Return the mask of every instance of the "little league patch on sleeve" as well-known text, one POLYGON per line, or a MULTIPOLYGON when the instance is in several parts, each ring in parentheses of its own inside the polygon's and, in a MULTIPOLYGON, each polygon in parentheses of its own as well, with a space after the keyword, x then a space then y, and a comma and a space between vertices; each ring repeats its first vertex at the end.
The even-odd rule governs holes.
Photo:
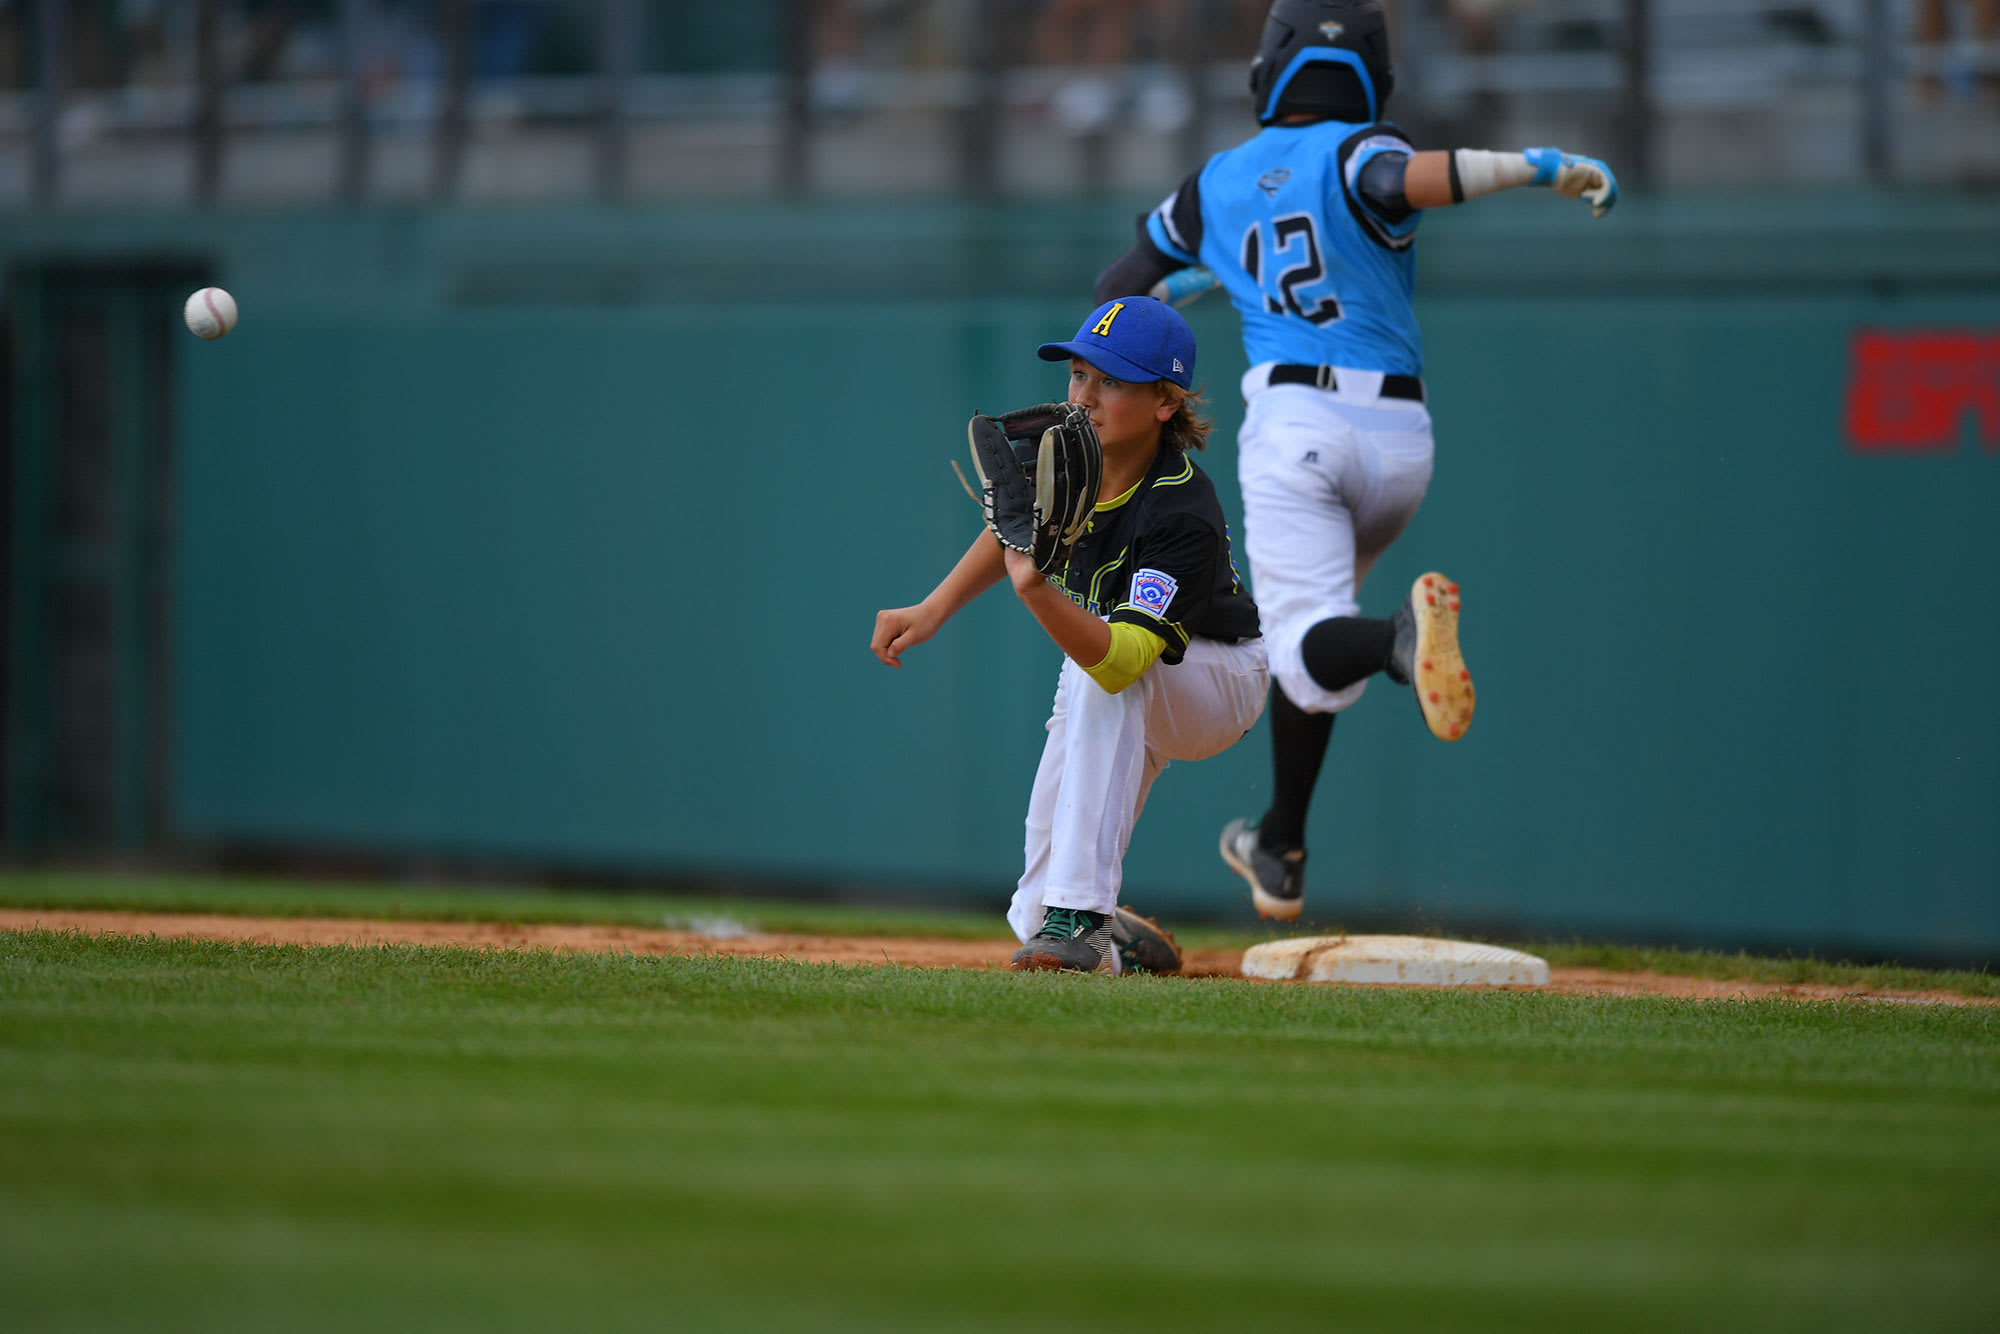
POLYGON ((1177 591, 1177 581, 1165 573, 1149 568, 1142 568, 1133 575, 1129 601, 1139 609, 1162 620, 1177 591))

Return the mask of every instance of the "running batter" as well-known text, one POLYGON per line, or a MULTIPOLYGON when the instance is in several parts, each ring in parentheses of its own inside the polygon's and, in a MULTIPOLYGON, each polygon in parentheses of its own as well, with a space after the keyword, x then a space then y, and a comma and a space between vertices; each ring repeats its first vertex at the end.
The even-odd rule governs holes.
POLYGON ((1262 133, 1214 157, 1141 222, 1138 243, 1099 276, 1097 298, 1152 291, 1180 303, 1219 282, 1240 314, 1248 360, 1239 466, 1252 585, 1263 612, 1272 678, 1273 799, 1261 820, 1234 820, 1222 832, 1222 857, 1250 885, 1255 906, 1266 917, 1293 920, 1303 909, 1306 815, 1337 713, 1354 703, 1377 671, 1413 688, 1432 733, 1455 741, 1471 722, 1475 690, 1458 648, 1459 587, 1440 574, 1421 576, 1390 620, 1359 617, 1361 580, 1416 512, 1431 477, 1433 446, 1413 300, 1416 232, 1422 211, 1529 184, 1588 201, 1600 217, 1617 202, 1617 182, 1602 162, 1553 149, 1416 151, 1398 128, 1379 119, 1395 83, 1380 0, 1278 0, 1271 8, 1249 81, 1262 133))
POLYGON ((1169 761, 1206 759, 1238 741, 1262 713, 1269 682, 1257 614, 1234 569, 1227 526, 1213 486, 1190 456, 1204 445, 1209 424, 1196 414, 1194 336, 1172 307, 1141 295, 1104 303, 1086 319, 1072 341, 1041 345, 1039 356, 1069 364, 1067 401, 1085 406, 1103 448, 1103 474, 1094 513, 1064 562, 1044 576, 1028 554, 1004 548, 985 531, 923 603, 878 613, 871 647, 881 661, 895 668, 905 650, 932 637, 950 616, 1003 578, 1065 656, 1026 819, 1025 865, 1007 917, 1024 946, 1012 959, 1015 969, 1119 972, 1172 942, 1118 905, 1125 851, 1152 784, 1169 761))

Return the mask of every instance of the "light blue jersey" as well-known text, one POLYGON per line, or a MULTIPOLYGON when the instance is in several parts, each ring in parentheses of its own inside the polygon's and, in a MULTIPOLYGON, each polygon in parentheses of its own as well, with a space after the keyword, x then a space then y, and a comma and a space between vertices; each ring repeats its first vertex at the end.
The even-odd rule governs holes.
POLYGON ((1251 365, 1269 362, 1330 365, 1414 376, 1422 374, 1421 337, 1413 310, 1415 232, 1421 212, 1391 223, 1364 204, 1356 182, 1366 161, 1383 152, 1415 152, 1394 126, 1322 121, 1300 126, 1271 126, 1243 144, 1216 155, 1146 219, 1147 235, 1156 247, 1179 262, 1205 265, 1215 273, 1241 315, 1245 348, 1251 365))

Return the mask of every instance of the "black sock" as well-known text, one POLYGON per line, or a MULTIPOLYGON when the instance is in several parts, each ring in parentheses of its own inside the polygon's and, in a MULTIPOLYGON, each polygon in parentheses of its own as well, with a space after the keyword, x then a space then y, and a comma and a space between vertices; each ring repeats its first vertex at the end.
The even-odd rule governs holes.
POLYGON ((1281 852, 1304 847, 1306 815, 1337 715, 1333 713, 1309 713, 1296 707, 1274 683, 1270 693, 1269 711, 1271 722, 1274 790, 1272 802, 1260 823, 1259 842, 1266 851, 1281 852))
POLYGON ((1393 654, 1395 633, 1393 621, 1343 617, 1323 620, 1312 626, 1305 635, 1302 646, 1305 667, 1316 683, 1330 691, 1337 691, 1387 668, 1393 654))

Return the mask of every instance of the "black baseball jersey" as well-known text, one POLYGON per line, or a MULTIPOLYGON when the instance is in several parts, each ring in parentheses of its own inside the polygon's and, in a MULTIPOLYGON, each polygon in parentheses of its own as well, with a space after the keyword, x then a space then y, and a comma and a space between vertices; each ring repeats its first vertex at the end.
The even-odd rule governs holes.
POLYGON ((1144 479, 1122 498, 1100 504, 1062 569, 1050 575, 1050 580, 1075 602, 1114 623, 1127 622, 1151 631, 1165 641, 1162 661, 1180 663, 1191 636, 1235 643, 1259 635, 1258 611, 1234 568, 1227 524, 1212 483, 1184 452, 1164 445, 1144 479))

